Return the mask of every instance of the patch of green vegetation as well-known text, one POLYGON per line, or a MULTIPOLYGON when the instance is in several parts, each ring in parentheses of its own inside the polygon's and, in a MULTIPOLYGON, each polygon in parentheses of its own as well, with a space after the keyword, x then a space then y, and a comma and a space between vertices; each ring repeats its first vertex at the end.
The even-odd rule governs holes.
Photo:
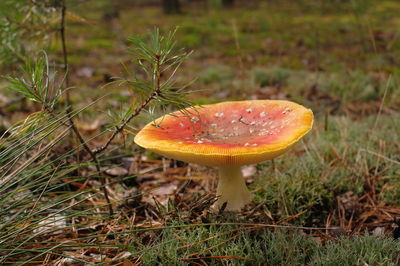
POLYGON ((399 265, 400 261, 400 242, 395 240, 381 237, 368 236, 360 237, 362 236, 357 236, 352 239, 347 238, 343 238, 338 242, 329 242, 323 249, 316 252, 311 264, 314 265, 384 265, 392 266, 399 265))
POLYGON ((230 80, 234 77, 234 74, 232 70, 229 66, 223 65, 210 65, 199 73, 199 80, 205 84, 208 85, 208 84, 217 83, 221 83, 225 81, 230 80))
POLYGON ((360 71, 317 72, 300 70, 287 69, 275 66, 268 68, 254 67, 248 74, 248 78, 252 80, 259 87, 272 86, 277 87, 283 92, 294 98, 304 99, 304 94, 314 86, 316 91, 311 97, 330 97, 334 100, 340 101, 340 103, 345 104, 353 102, 365 102, 376 101, 382 98, 386 90, 389 96, 390 105, 394 105, 400 91, 397 87, 398 80, 392 76, 389 77, 372 73, 367 73, 360 71))
POLYGON ((203 39, 201 36, 201 35, 194 33, 190 33, 182 36, 181 41, 182 46, 189 48, 196 48, 202 45, 203 39))
POLYGON ((400 130, 400 121, 388 116, 381 116, 375 128, 371 128, 375 121, 373 117, 355 122, 345 118, 334 118, 329 121, 328 131, 322 129, 323 125, 316 123, 313 134, 309 136, 307 142, 303 145, 299 144, 295 150, 288 153, 282 157, 274 160, 274 168, 271 162, 262 163, 258 167, 260 171, 255 188, 263 188, 256 193, 255 200, 260 203, 265 201, 267 208, 280 219, 306 211, 297 221, 302 224, 310 217, 323 221, 334 206, 335 195, 340 195, 350 191, 360 196, 367 192, 365 185, 366 180, 372 178, 377 180, 376 191, 378 197, 389 204, 398 204, 400 196, 400 180, 398 176, 400 169, 400 157, 396 155, 396 148, 389 143, 399 143, 400 137, 394 133, 400 130))
POLYGON ((321 171, 320 167, 316 167, 311 164, 300 161, 298 164, 304 164, 287 169, 282 169, 282 172, 275 173, 269 169, 264 171, 258 176, 262 184, 263 190, 257 193, 256 202, 261 203, 265 203, 270 212, 277 215, 279 219, 305 212, 296 222, 303 224, 305 220, 312 216, 314 219, 323 220, 329 212, 334 197, 331 191, 321 181, 319 174, 321 171))
POLYGON ((92 38, 87 40, 86 41, 86 45, 85 45, 87 49, 99 48, 108 49, 113 47, 113 43, 108 39, 101 39, 103 38, 96 39, 92 38))
POLYGON ((399 255, 400 243, 388 238, 369 236, 360 236, 352 238, 343 238, 323 245, 316 240, 295 229, 262 229, 258 229, 227 225, 212 225, 183 228, 173 228, 165 229, 159 234, 157 242, 148 247, 144 247, 140 253, 142 257, 142 262, 146 265, 184 265, 201 261, 211 265, 231 264, 236 265, 354 265, 398 265, 400 259, 399 255))
POLYGON ((341 98, 343 102, 350 101, 367 101, 380 99, 383 95, 384 90, 386 86, 380 80, 362 72, 358 71, 352 71, 354 72, 342 73, 334 73, 326 75, 322 74, 319 79, 317 79, 317 86, 324 92, 341 98))
POLYGON ((257 84, 261 87, 270 86, 277 86, 286 85, 291 72, 287 69, 285 69, 278 67, 272 67, 268 69, 262 68, 255 68, 253 71, 254 79, 256 83, 257 84))
POLYGON ((200 257, 210 265, 220 265, 220 263, 232 263, 235 265, 248 265, 254 263, 258 264, 267 263, 273 265, 302 265, 308 262, 314 250, 318 247, 318 243, 311 239, 302 237, 298 232, 292 232, 284 230, 277 230, 271 231, 267 229, 242 229, 238 226, 222 225, 212 225, 207 227, 203 226, 193 227, 181 230, 173 228, 163 230, 157 243, 143 252, 143 264, 148 265, 162 264, 165 265, 186 265, 191 262, 195 262, 200 261, 195 257, 200 257))
MULTIPOLYGON (((386 177, 382 178, 380 181, 382 186, 381 188, 380 195, 381 199, 385 201, 388 205, 392 205, 399 206, 400 204, 400 169, 393 170, 395 171, 389 170, 390 174, 386 174, 386 177)), ((400 161, 400 158, 397 160, 400 161)))

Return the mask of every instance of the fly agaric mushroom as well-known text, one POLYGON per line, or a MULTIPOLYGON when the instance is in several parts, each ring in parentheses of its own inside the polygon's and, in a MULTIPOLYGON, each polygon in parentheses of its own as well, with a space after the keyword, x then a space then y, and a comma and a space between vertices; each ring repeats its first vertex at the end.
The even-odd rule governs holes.
POLYGON ((274 158, 284 153, 298 141, 312 128, 313 120, 313 114, 311 110, 293 102, 277 100, 250 100, 248 101, 226 102, 181 110, 161 117, 146 125, 135 137, 134 142, 144 148, 164 156, 187 162, 210 166, 217 166, 219 170, 219 181, 216 194, 218 199, 212 208, 218 209, 226 203, 226 211, 238 211, 251 201, 252 197, 246 186, 241 170, 241 165, 252 164, 274 158))

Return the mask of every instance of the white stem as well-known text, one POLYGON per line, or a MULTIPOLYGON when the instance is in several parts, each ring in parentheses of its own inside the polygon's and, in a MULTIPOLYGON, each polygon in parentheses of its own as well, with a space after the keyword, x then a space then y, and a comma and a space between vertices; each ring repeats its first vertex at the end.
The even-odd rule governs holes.
POLYGON ((213 207, 215 210, 219 210, 224 203, 227 202, 225 210, 230 211, 239 211, 247 204, 252 201, 252 196, 246 186, 242 173, 240 166, 220 166, 219 169, 219 181, 217 189, 217 195, 218 199, 213 207))

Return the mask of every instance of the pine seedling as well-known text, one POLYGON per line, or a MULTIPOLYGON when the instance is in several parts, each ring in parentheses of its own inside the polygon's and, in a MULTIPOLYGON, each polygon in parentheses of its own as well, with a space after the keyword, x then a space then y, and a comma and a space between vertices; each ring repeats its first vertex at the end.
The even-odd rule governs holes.
POLYGON ((104 151, 118 134, 122 132, 125 127, 132 119, 140 114, 144 111, 149 112, 151 116, 158 108, 165 112, 168 107, 173 107, 179 109, 183 109, 194 104, 187 96, 194 92, 186 89, 192 82, 181 86, 176 83, 176 74, 183 63, 192 52, 187 52, 182 49, 176 51, 176 44, 174 40, 176 29, 170 32, 165 36, 161 35, 159 29, 155 29, 150 35, 148 43, 143 38, 133 37, 128 39, 130 46, 130 52, 134 57, 134 62, 140 71, 132 72, 125 65, 125 70, 131 78, 117 79, 114 83, 121 85, 128 86, 131 90, 133 94, 133 104, 127 108, 123 108, 118 112, 109 110, 109 114, 112 118, 112 127, 114 130, 106 144, 94 150, 95 154, 104 151))
POLYGON ((55 72, 50 73, 48 59, 46 53, 45 53, 33 62, 28 60, 25 66, 22 70, 22 77, 17 78, 11 77, 6 77, 10 84, 8 88, 23 95, 26 99, 34 101, 42 105, 43 109, 50 112, 53 110, 62 93, 62 81, 57 82, 55 72))
POLYGON ((38 1, 20 0, 2 0, 0 3, 0 66, 10 66, 23 62, 38 51, 47 47, 49 43, 51 33, 57 30, 57 22, 59 1, 49 0, 38 1))
MULTIPOLYGON (((49 68, 49 64, 45 53, 34 62, 27 63, 20 77, 7 77, 9 89, 21 94, 26 99, 40 104, 42 108, 39 112, 32 114, 24 121, 9 129, 10 137, 0 139, 0 144, 3 148, 0 153, 0 262, 19 261, 25 263, 43 258, 48 254, 56 254, 60 257, 67 256, 62 252, 70 249, 69 243, 47 241, 48 236, 62 235, 78 228, 85 228, 91 223, 109 218, 108 213, 104 212, 98 213, 97 209, 105 209, 112 204, 107 201, 102 205, 97 205, 92 208, 87 207, 93 199, 97 202, 104 200, 104 194, 99 193, 99 189, 104 189, 109 183, 103 183, 97 187, 91 187, 68 191, 70 184, 84 184, 87 179, 99 177, 100 170, 80 177, 78 169, 89 166, 90 162, 74 162, 70 160, 81 149, 88 146, 85 142, 63 154, 55 152, 66 139, 67 133, 72 127, 71 118, 83 110, 66 113, 67 108, 60 106, 59 101, 63 94, 63 79, 59 79, 49 68), (70 225, 71 220, 79 222, 70 225)), ((180 86, 176 84, 175 76, 180 66, 189 54, 181 50, 178 54, 174 53, 173 32, 166 37, 162 37, 157 29, 152 34, 149 43, 137 38, 132 43, 132 51, 140 71, 128 79, 116 81, 131 88, 136 102, 114 113, 117 118, 114 125, 115 131, 102 149, 91 158, 98 168, 102 163, 102 158, 97 159, 96 154, 106 149, 116 135, 122 131, 129 121, 144 111, 152 111, 159 107, 164 110, 170 106, 185 107, 192 104, 186 97, 188 92, 182 91, 188 86, 180 86), (141 51, 146 57, 140 56, 141 51)), ((87 246, 86 237, 71 239, 76 245, 87 246)), ((89 238, 94 240, 92 246, 98 247, 103 244, 99 242, 95 234, 89 238)), ((87 262, 78 258, 71 258, 75 261, 87 262)))
MULTIPOLYGON (((50 253, 55 247, 59 247, 62 243, 53 244, 43 243, 40 248, 32 246, 32 242, 41 239, 47 239, 49 235, 60 234, 69 230, 68 223, 71 216, 79 219, 83 216, 82 205, 89 198, 103 197, 97 192, 99 188, 89 188, 69 191, 70 183, 83 183, 88 179, 99 176, 97 173, 80 176, 77 170, 83 167, 87 167, 89 163, 75 162, 71 160, 79 151, 83 145, 70 149, 63 153, 58 152, 66 141, 68 133, 71 129, 70 119, 83 110, 66 114, 66 108, 62 108, 58 102, 62 94, 62 85, 63 81, 56 78, 56 73, 52 73, 49 69, 47 58, 44 53, 35 63, 29 62, 24 69, 22 78, 8 77, 9 89, 18 92, 28 100, 34 101, 42 106, 41 111, 29 115, 27 119, 9 129, 8 134, 0 137, 0 264, 11 262, 27 263, 32 260, 40 258, 50 253)), ((92 218, 103 219, 101 215, 95 216, 94 212, 92 218)), ((84 208, 85 214, 91 212, 90 208, 84 208)))

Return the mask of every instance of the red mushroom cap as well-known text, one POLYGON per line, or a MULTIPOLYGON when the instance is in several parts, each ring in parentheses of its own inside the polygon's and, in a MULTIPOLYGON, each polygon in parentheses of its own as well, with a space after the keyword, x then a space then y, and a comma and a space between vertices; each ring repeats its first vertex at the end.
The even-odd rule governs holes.
POLYGON ((177 111, 162 117, 146 125, 135 137, 135 143, 145 148, 165 156, 179 160, 212 166, 233 165, 242 165, 256 163, 277 157, 286 151, 306 134, 312 128, 313 120, 313 114, 311 110, 293 102, 277 100, 251 100, 247 101, 226 102, 198 107, 177 111))

